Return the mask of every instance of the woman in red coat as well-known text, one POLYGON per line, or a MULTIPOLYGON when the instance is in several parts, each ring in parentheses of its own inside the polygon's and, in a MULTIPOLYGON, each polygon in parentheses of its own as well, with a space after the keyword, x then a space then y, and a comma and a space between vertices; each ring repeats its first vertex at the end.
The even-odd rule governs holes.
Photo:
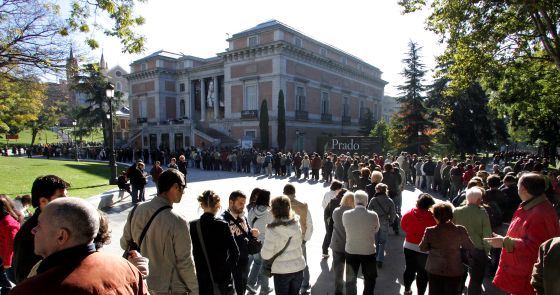
POLYGON ((519 207, 515 212, 505 237, 496 235, 492 238, 484 239, 495 248, 503 248, 497 272, 493 282, 497 287, 513 295, 531 295, 536 294, 530 283, 533 267, 537 261, 539 246, 545 241, 554 237, 560 236, 558 217, 552 205, 547 199, 544 193, 545 183, 543 176, 535 173, 527 173, 520 177, 518 184, 518 193, 522 201, 519 207))
POLYGON ((5 195, 0 195, 0 202, 2 205, 2 209, 0 213, 0 258, 2 261, 2 268, 0 274, 0 284, 1 290, 0 294, 3 295, 7 294, 11 289, 11 282, 8 275, 11 271, 11 267, 13 252, 13 245, 15 236, 20 227, 20 223, 17 221, 19 217, 15 208, 13 201, 5 195))
POLYGON ((428 254, 420 250, 419 245, 427 227, 435 226, 436 222, 430 209, 435 203, 431 195, 426 193, 422 193, 418 197, 415 208, 404 214, 401 220, 401 227, 406 234, 405 242, 403 246, 404 250, 406 267, 403 275, 405 290, 404 294, 412 294, 411 285, 415 279, 419 295, 423 295, 427 287, 428 282, 428 278, 425 266, 428 254))

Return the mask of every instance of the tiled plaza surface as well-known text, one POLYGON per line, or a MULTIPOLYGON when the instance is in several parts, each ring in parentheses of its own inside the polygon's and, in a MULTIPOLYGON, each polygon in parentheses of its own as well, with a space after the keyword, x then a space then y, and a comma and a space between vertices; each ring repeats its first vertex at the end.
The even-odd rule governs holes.
MULTIPOLYGON (((290 183, 295 186, 297 198, 308 203, 312 216, 314 228, 312 238, 307 244, 308 258, 312 287, 311 294, 334 294, 334 276, 331 270, 332 266, 332 259, 322 259, 322 252, 321 247, 325 232, 321 203, 324 193, 329 190, 328 185, 322 182, 307 181, 284 177, 275 177, 271 178, 239 173, 216 171, 207 171, 195 169, 189 169, 188 176, 188 184, 181 202, 173 207, 190 220, 197 219, 203 213, 196 200, 197 196, 205 190, 211 189, 218 193, 222 199, 222 207, 227 208, 227 201, 230 193, 235 190, 241 190, 249 196, 253 188, 258 187, 271 191, 271 197, 280 195, 285 184, 290 183)), ((403 294, 402 274, 404 270, 404 255, 402 251, 402 246, 404 238, 403 233, 397 237, 391 233, 389 237, 384 265, 378 272, 375 291, 378 294, 403 294)), ((112 235, 112 243, 103 247, 104 250, 118 255, 122 254, 119 242, 127 216, 131 209, 130 196, 117 203, 111 208, 104 210, 108 213, 112 235)), ((409 188, 403 192, 403 214, 415 205, 416 196, 421 192, 413 188, 409 188)), ((146 190, 146 199, 148 200, 154 197, 156 192, 155 188, 151 182, 146 190)), ((485 286, 487 290, 486 294, 504 294, 491 286, 491 281, 486 281, 485 286)), ((358 278, 358 294, 361 294, 363 287, 363 280, 358 278)), ((415 293, 415 285, 412 289, 415 293)))

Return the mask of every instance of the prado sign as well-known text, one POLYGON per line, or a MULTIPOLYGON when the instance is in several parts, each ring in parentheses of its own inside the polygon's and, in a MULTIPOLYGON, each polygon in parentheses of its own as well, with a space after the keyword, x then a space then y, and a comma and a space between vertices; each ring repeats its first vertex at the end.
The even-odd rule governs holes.
POLYGON ((380 142, 379 138, 375 137, 351 136, 340 136, 331 138, 326 142, 325 147, 325 152, 342 153, 347 153, 347 152, 367 155, 371 155, 373 153, 380 153, 381 149, 380 142))

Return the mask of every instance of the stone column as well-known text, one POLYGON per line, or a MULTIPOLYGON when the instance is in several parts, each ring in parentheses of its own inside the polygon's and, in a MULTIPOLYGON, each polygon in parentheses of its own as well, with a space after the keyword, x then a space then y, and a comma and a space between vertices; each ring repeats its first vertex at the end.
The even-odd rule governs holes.
POLYGON ((206 117, 206 91, 204 83, 204 79, 200 79, 200 89, 201 89, 200 93, 201 111, 201 117, 200 121, 202 122, 205 121, 206 117))
POLYGON ((213 78, 214 92, 214 118, 215 120, 218 119, 219 113, 219 99, 218 90, 219 88, 217 76, 214 76, 213 78))

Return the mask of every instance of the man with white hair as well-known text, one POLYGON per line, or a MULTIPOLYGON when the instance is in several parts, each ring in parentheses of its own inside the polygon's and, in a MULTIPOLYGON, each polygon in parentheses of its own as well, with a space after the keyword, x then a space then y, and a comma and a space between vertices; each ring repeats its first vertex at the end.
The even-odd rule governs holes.
POLYGON ((342 221, 346 234, 345 250, 346 254, 346 295, 355 295, 357 292, 357 279, 359 267, 361 266, 364 279, 364 289, 363 294, 374 294, 375 285, 377 274, 375 236, 380 227, 378 215, 373 211, 366 209, 368 202, 368 196, 366 192, 362 190, 357 190, 354 195, 355 208, 344 212, 342 217, 342 221))
POLYGON ((468 295, 478 294, 482 294, 482 285, 485 273, 486 266, 488 262, 488 255, 491 247, 487 242, 482 239, 486 238, 490 238, 492 234, 491 226, 489 217, 486 211, 481 205, 482 198, 484 191, 480 188, 476 186, 466 190, 466 195, 467 205, 457 208, 454 212, 454 216, 453 220, 455 224, 464 226, 476 248, 471 252, 472 256, 472 262, 469 269, 470 282, 468 288, 468 295))
POLYGON ((44 258, 38 267, 36 275, 23 281, 14 288, 10 294, 108 294, 148 294, 148 290, 138 269, 126 260, 109 254, 97 252, 93 241, 99 230, 100 216, 97 210, 87 201, 76 198, 61 198, 52 201, 46 206, 38 219, 38 225, 33 229, 35 248, 35 254, 44 258))

